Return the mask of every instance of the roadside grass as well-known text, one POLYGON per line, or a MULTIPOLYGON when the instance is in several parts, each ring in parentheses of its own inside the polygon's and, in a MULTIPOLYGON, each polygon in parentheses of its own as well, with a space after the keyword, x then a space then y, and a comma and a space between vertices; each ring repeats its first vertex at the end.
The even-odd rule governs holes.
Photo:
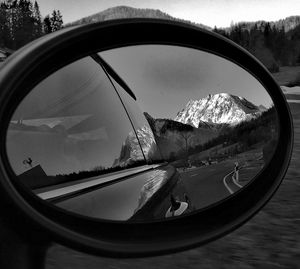
POLYGON ((280 67, 280 71, 272 74, 275 79, 280 86, 288 86, 290 87, 300 85, 300 66, 283 66, 285 67, 280 67))

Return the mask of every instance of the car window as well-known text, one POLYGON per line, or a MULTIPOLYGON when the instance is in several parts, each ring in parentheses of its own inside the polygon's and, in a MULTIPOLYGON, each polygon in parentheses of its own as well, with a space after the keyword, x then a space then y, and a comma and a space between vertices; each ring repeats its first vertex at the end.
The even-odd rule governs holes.
POLYGON ((123 103, 135 129, 137 137, 138 137, 140 145, 142 149, 148 164, 152 163, 156 163, 163 162, 159 149, 156 143, 154 135, 145 115, 140 109, 138 105, 138 100, 136 100, 127 92, 123 88, 113 77, 109 75, 112 82, 120 96, 123 103))
POLYGON ((13 116, 7 134, 7 150, 11 166, 16 174, 28 185, 33 189, 69 181, 91 177, 118 171, 146 163, 129 119, 115 90, 103 69, 90 57, 86 57, 63 68, 51 75, 35 87, 20 104, 13 116))

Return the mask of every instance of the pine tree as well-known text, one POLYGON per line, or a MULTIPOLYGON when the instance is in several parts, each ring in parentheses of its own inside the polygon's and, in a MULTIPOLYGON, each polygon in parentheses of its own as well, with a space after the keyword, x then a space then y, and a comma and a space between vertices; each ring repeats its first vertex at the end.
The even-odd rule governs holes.
POLYGON ((56 31, 61 29, 63 25, 63 21, 62 16, 59 10, 53 10, 52 14, 50 15, 52 16, 48 15, 44 18, 43 25, 44 31, 46 34, 49 33, 56 31))
POLYGON ((38 6, 37 2, 33 3, 29 0, 8 0, 0 4, 0 42, 2 45, 12 49, 17 49, 22 46, 43 34, 42 30, 41 17, 38 6))
POLYGON ((33 13, 34 23, 34 33, 35 37, 38 37, 42 35, 43 33, 42 19, 41 16, 38 3, 35 0, 34 5, 33 13))
POLYGON ((53 32, 61 29, 63 24, 62 16, 59 10, 53 10, 52 15, 50 19, 51 23, 51 31, 53 32))
POLYGON ((52 32, 51 23, 50 16, 48 15, 44 18, 43 23, 43 29, 45 34, 51 33, 52 32))
POLYGON ((14 32, 14 36, 15 40, 14 45, 15 48, 18 48, 28 43, 34 39, 34 29, 35 27, 33 15, 33 6, 30 0, 19 0, 17 3, 15 10, 16 16, 15 21, 13 26, 14 32))
POLYGON ((264 33, 265 44, 268 48, 272 48, 273 41, 272 38, 273 40, 271 25, 270 27, 270 23, 267 23, 265 26, 264 30, 263 34, 264 33))
POLYGON ((6 47, 8 45, 10 38, 10 34, 8 22, 8 15, 7 6, 5 2, 4 2, 0 4, 0 46, 6 47))

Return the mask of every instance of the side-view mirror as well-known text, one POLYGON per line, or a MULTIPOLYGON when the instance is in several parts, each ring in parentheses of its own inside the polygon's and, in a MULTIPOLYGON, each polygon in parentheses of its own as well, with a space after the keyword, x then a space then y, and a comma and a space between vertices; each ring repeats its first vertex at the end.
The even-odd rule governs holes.
POLYGON ((14 221, 13 228, 8 228, 27 242, 26 234, 43 238, 45 242, 56 241, 71 247, 104 256, 123 257, 136 257, 158 255, 187 249, 215 240, 242 225, 263 207, 279 187, 288 167, 292 151, 293 131, 291 116, 284 96, 269 72, 250 54, 232 42, 214 33, 181 23, 147 19, 121 20, 65 29, 42 38, 23 48, 9 58, 0 71, 0 92, 1 156, 0 160, 1 210, 0 223, 4 228, 14 221))

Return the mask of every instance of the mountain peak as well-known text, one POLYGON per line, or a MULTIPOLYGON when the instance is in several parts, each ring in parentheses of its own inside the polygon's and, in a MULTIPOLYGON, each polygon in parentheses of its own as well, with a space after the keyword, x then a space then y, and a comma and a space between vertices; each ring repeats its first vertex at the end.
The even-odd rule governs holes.
POLYGON ((177 114, 174 120, 182 123, 191 125, 198 128, 204 124, 226 124, 235 125, 241 122, 258 116, 262 111, 255 105, 243 97, 233 95, 226 93, 219 93, 217 94, 210 94, 204 98, 197 100, 190 100, 185 107, 179 112, 177 114))
POLYGON ((132 18, 150 18, 163 19, 173 21, 177 21, 186 23, 210 30, 212 29, 204 24, 194 23, 190 21, 173 17, 170 15, 158 9, 143 8, 136 8, 124 5, 120 5, 122 6, 117 6, 109 8, 89 16, 80 19, 70 23, 66 24, 66 26, 69 26, 85 24, 94 23, 102 21, 117 19, 132 18))

